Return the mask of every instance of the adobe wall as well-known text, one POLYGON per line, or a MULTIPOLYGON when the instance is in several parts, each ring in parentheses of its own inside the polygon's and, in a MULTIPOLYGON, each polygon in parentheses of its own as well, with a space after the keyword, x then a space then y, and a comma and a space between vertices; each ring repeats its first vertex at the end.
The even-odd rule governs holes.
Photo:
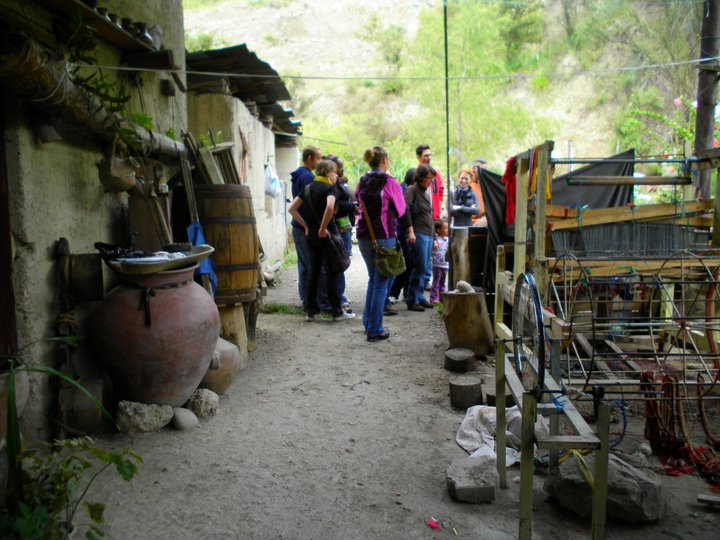
MULTIPOLYGON (((42 143, 37 136, 38 119, 43 118, 25 100, 9 96, 3 103, 6 120, 5 139, 9 180, 10 213, 13 259, 12 264, 17 310, 18 340, 28 364, 56 366, 54 344, 45 341, 55 334, 54 325, 58 312, 56 277, 55 248, 58 238, 67 237, 72 253, 94 253, 93 243, 98 241, 115 242, 123 238, 127 201, 127 194, 106 193, 100 183, 96 163, 101 160, 103 148, 96 142, 83 137, 81 132, 67 135, 62 141, 42 143)), ((150 0, 140 3, 133 0, 113 1, 113 10, 125 17, 158 24, 164 29, 164 47, 171 48, 180 67, 184 67, 184 38, 181 0, 150 0)), ((159 92, 160 79, 169 75, 152 73, 142 75, 142 87, 129 89, 133 96, 126 109, 133 111, 144 111, 154 119, 156 131, 163 133, 172 127, 178 134, 187 123, 185 95, 178 93, 170 99, 159 92)), ((44 376, 33 376, 30 399, 23 416, 22 428, 28 438, 48 438, 52 433, 50 419, 53 413, 48 382, 44 376)), ((49 31, 52 24, 50 15, 33 4, 24 3, 18 16, 32 17, 32 26, 49 31)), ((90 377, 99 376, 96 359, 92 358, 86 345, 81 345, 75 356, 80 373, 90 377)), ((116 65, 120 56, 120 51, 100 41, 95 51, 101 64, 116 65)), ((93 306, 83 303, 75 316, 80 324, 79 335, 86 335, 83 323, 93 306)), ((19 5, 11 0, 0 0, 3 5, 19 5)))

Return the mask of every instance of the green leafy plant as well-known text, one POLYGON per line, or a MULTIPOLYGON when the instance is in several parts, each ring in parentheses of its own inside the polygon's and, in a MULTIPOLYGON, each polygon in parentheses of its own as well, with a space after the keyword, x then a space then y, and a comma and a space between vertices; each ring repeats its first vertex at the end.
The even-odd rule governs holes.
POLYGON ((130 98, 125 85, 120 81, 109 78, 98 66, 98 62, 94 52, 97 43, 94 33, 94 29, 87 24, 78 11, 69 19, 55 19, 53 26, 54 32, 60 44, 60 50, 67 52, 68 70, 69 76, 73 83, 80 87, 88 94, 99 100, 108 112, 121 112, 130 98))
MULTIPOLYGON (((20 371, 54 376, 75 387, 84 395, 106 416, 112 420, 112 416, 92 394, 78 382, 61 371, 45 366, 35 367, 21 364, 22 351, 35 344, 31 343, 16 353, 0 358, 0 370, 7 373, 6 396, 7 424, 6 447, 8 462, 8 474, 4 508, 0 509, 0 535, 4 538, 20 538, 24 540, 55 539, 66 539, 75 526, 74 518, 81 505, 86 509, 90 520, 90 526, 86 538, 109 538, 102 526, 105 506, 101 503, 84 501, 89 488, 102 472, 111 466, 126 480, 130 480, 137 471, 137 464, 142 462, 141 457, 128 449, 109 451, 100 447, 89 437, 44 443, 42 450, 22 450, 18 413, 16 405, 16 374, 20 371)), ((48 339, 72 345, 76 344, 81 337, 69 336, 48 339)))
POLYGON ((140 456, 128 449, 109 451, 97 446, 91 437, 83 437, 47 443, 40 449, 23 451, 19 456, 22 464, 23 498, 17 505, 17 513, 9 519, 9 530, 24 539, 49 539, 64 538, 75 528, 78 509, 84 506, 90 521, 86 538, 108 538, 107 532, 103 528, 105 507, 103 503, 85 500, 91 485, 105 471, 112 466, 125 481, 131 480, 137 471, 137 464, 142 462, 140 456))

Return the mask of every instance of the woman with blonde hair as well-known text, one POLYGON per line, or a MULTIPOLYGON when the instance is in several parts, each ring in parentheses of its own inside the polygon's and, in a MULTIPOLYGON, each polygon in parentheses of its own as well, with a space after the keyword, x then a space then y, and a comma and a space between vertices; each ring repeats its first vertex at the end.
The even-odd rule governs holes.
POLYGON ((453 218, 453 226, 458 227, 465 227, 472 226, 474 216, 480 215, 480 210, 478 198, 472 189, 471 184, 476 178, 475 172, 470 168, 463 168, 457 173, 458 186, 453 193, 452 198, 451 215, 453 218))
POLYGON ((385 149, 379 145, 365 151, 363 158, 371 169, 359 181, 356 192, 356 197, 360 207, 360 215, 356 230, 358 245, 368 271, 368 282, 363 320, 368 342, 389 339, 389 331, 383 327, 383 313, 389 285, 391 279, 380 274, 375 264, 375 252, 370 230, 372 229, 377 245, 384 248, 393 248, 397 245, 396 228, 398 219, 403 226, 407 226, 408 240, 414 244, 415 236, 408 218, 402 189, 397 180, 388 173, 389 165, 389 158, 385 149))

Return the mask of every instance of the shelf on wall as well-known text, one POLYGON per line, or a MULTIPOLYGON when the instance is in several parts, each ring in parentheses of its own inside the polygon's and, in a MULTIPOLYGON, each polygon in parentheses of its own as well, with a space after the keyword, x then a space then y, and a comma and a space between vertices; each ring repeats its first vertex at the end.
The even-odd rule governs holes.
POLYGON ((131 51, 154 51, 155 49, 149 44, 144 41, 140 40, 125 30, 108 20, 93 9, 89 7, 83 2, 79 0, 38 0, 39 3, 58 13, 70 15, 76 12, 80 13, 88 25, 95 29, 98 38, 122 50, 131 51))

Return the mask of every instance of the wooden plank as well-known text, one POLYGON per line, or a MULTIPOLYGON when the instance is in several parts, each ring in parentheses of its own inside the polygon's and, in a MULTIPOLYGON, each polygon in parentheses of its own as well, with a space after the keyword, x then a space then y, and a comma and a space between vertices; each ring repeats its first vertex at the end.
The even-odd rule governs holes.
POLYGON ((628 357, 625 353, 616 343, 611 340, 605 340, 604 342, 612 351, 616 353, 621 360, 627 365, 629 366, 631 370, 639 375, 644 371, 639 365, 628 357))
POLYGON ((553 231, 563 230, 595 225, 656 218, 669 217, 704 212, 714 207, 714 200, 679 203, 666 203, 636 206, 634 208, 622 207, 595 209, 589 209, 584 211, 576 218, 560 220, 548 219, 553 231))
POLYGON ((526 265, 528 210, 527 192, 529 177, 529 163, 527 159, 518 158, 517 163, 516 202, 515 224, 514 227, 515 232, 514 245, 513 275, 516 278, 526 271, 526 265))
POLYGON ((528 395, 528 399, 524 400, 522 406, 521 457, 520 467, 521 471, 520 478, 519 539, 524 540, 532 540, 532 514, 535 436, 534 429, 536 411, 534 398, 528 395))
POLYGON ((594 484, 592 506, 592 540, 604 540, 606 537, 605 531, 607 511, 608 477, 609 463, 609 440, 610 408, 607 403, 602 402, 599 404, 597 424, 597 433, 599 440, 599 448, 595 453, 594 484))
MULTIPOLYGON (((566 439, 567 444, 574 444, 573 441, 583 444, 597 444, 597 438, 593 431, 588 425, 574 406, 569 400, 563 409, 562 413, 570 429, 576 434, 571 437, 579 437, 576 439, 566 439)), ((523 401, 526 395, 519 378, 514 369, 511 362, 506 355, 505 363, 506 384, 519 407, 524 406, 523 401)), ((546 389, 552 391, 557 395, 561 395, 561 389, 548 373, 546 373, 545 382, 546 389)))
POLYGON ((534 253, 536 279, 540 297, 543 297, 547 287, 547 274, 537 267, 541 260, 545 260, 546 248, 546 236, 543 232, 546 231, 546 209, 547 205, 548 191, 547 186, 548 182, 550 154, 553 148, 553 141, 547 141, 539 148, 537 161, 536 188, 536 203, 535 222, 533 228, 534 231, 542 231, 540 234, 535 234, 534 253))
POLYGON ((718 506, 720 506, 720 496, 716 495, 702 494, 697 494, 697 502, 702 503, 718 506))
POLYGON ((578 210, 575 208, 571 208, 559 205, 547 204, 546 207, 546 216, 549 218, 560 218, 564 219, 571 218, 577 218, 578 214, 578 210))
POLYGON ((564 435, 536 434, 536 440, 538 448, 547 449, 565 449, 588 450, 594 450, 600 448, 600 442, 594 434, 592 437, 576 435, 564 435))
POLYGON ((619 185, 688 185, 692 183, 691 177, 674 177, 652 176, 637 177, 627 176, 593 176, 589 177, 583 176, 574 176, 567 179, 567 185, 574 186, 596 186, 619 185))
POLYGON ((199 159, 202 163, 212 184, 221 185, 225 183, 223 177, 211 152, 208 148, 202 147, 199 150, 199 159))
POLYGON ((662 218, 661 220, 653 221, 653 223, 662 223, 687 226, 699 228, 711 228, 713 225, 713 217, 693 216, 678 216, 671 219, 662 218))
MULTIPOLYGON (((500 488, 504 489, 507 488, 506 445, 506 421, 505 414, 496 414, 496 462, 500 488)), ((496 338, 495 343, 496 385, 496 411, 501 410, 506 402, 505 395, 506 376, 505 373, 505 343, 501 338, 496 338)))
MULTIPOLYGON (((689 257, 685 259, 640 259, 606 260, 602 261, 581 259, 580 261, 586 273, 593 277, 601 277, 630 274, 645 275, 654 275, 662 270, 664 276, 673 277, 683 271, 707 267, 712 269, 720 265, 720 259, 710 257, 699 259, 689 257)), ((579 279, 581 274, 580 268, 574 266, 574 270, 550 272, 550 279, 556 282, 579 279)), ((550 259, 548 263, 549 269, 553 269, 556 259, 550 259)))

